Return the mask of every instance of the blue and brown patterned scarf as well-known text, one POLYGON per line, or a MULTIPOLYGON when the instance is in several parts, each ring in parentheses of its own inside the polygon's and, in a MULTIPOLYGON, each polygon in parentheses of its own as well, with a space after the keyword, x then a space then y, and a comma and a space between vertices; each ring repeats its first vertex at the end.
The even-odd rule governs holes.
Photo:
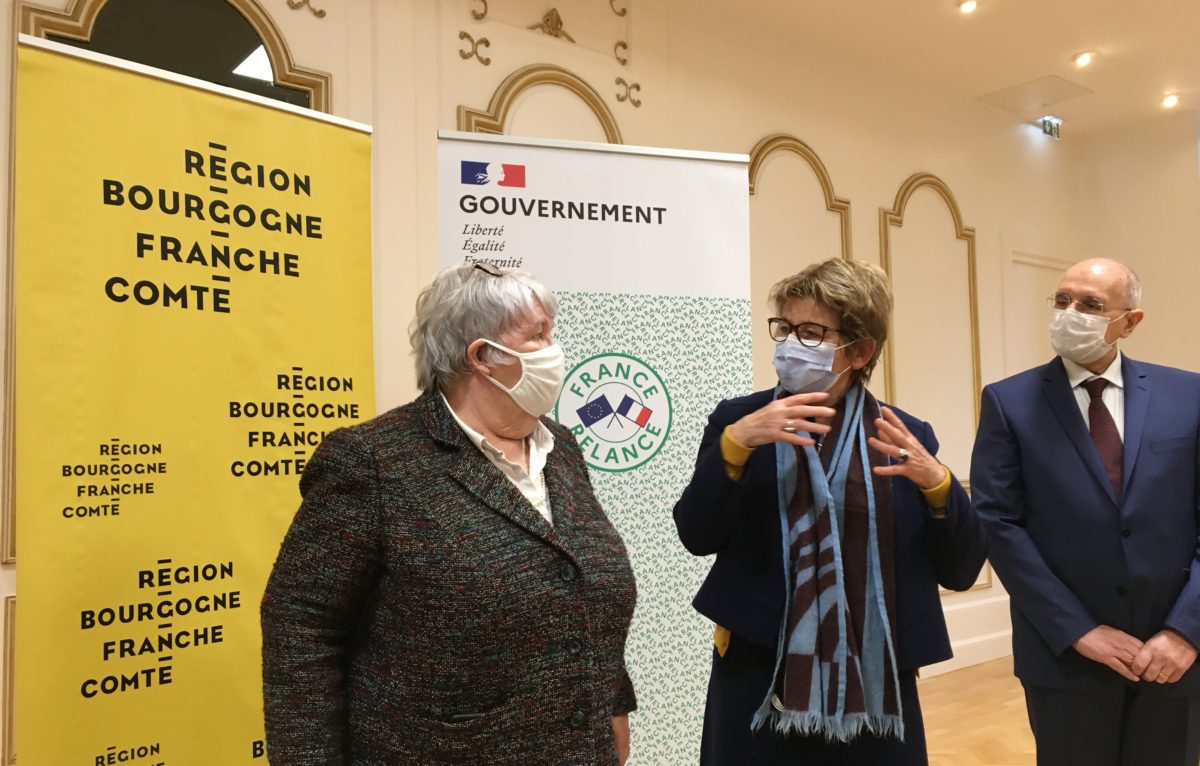
POLYGON ((894 526, 890 478, 873 476, 871 466, 886 464, 888 458, 867 449, 867 438, 875 434, 874 421, 880 411, 877 401, 857 382, 849 389, 821 449, 776 443, 784 569, 788 574, 788 603, 781 626, 773 684, 752 723, 755 729, 767 724, 779 732, 823 737, 831 741, 849 741, 864 732, 903 739, 904 731, 895 658, 893 535, 894 526))

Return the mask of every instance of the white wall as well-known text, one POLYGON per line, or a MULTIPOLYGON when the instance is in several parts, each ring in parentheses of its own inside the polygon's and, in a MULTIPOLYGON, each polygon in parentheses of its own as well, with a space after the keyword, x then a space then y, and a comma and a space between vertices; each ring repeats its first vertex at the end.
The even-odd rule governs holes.
POLYGON ((1128 126, 1081 142, 1084 148, 1080 173, 1080 192, 1085 208, 1083 257, 1111 257, 1130 264, 1143 280, 1145 320, 1125 345, 1130 355, 1148 361, 1200 371, 1200 345, 1190 340, 1196 317, 1195 288, 1200 281, 1200 157, 1197 150, 1198 124, 1195 112, 1183 112, 1128 126))

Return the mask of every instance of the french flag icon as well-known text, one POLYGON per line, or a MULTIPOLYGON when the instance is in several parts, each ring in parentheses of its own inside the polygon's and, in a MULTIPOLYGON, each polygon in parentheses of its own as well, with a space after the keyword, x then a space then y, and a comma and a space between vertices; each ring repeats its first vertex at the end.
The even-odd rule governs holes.
POLYGON ((625 395, 616 410, 618 414, 630 420, 640 427, 644 427, 648 421, 652 414, 652 410, 635 401, 631 396, 625 395))
POLYGON ((486 185, 493 184, 503 187, 524 188, 526 184, 525 165, 468 161, 461 161, 460 172, 460 180, 462 184, 477 185, 486 185))

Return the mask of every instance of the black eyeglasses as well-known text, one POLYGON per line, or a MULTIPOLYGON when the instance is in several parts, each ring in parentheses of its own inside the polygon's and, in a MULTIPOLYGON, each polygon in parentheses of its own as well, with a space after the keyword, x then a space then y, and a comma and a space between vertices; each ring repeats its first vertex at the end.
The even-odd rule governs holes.
MULTIPOLYGON (((1047 298, 1049 307, 1056 310, 1067 310, 1073 305, 1082 313, 1096 315, 1103 314, 1109 310, 1104 301, 1093 296, 1088 296, 1076 299, 1065 293, 1059 292, 1047 298)), ((1117 310, 1129 311, 1133 309, 1126 308, 1117 310)))
POLYGON ((812 349, 821 345, 829 332, 841 333, 840 328, 826 326, 818 323, 808 322, 793 325, 783 318, 779 317, 772 317, 768 319, 770 335, 777 342, 783 342, 790 335, 794 335, 801 344, 812 349))
POLYGON ((503 276, 503 272, 499 269, 490 263, 481 261, 473 264, 473 267, 487 274, 495 277, 499 277, 503 276))

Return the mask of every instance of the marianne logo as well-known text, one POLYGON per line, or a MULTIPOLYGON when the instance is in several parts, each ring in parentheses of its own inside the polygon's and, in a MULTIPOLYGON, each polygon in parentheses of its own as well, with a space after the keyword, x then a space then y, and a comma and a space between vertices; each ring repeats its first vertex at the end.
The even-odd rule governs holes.
POLYGON ((502 187, 525 188, 525 165, 461 161, 461 183, 472 185, 496 185, 502 187))
POLYGON ((588 465, 599 470, 617 472, 635 469, 650 461, 661 449, 669 433, 672 420, 671 400, 665 384, 656 371, 635 357, 619 353, 595 355, 574 367, 567 376, 554 413, 555 419, 570 428, 578 441, 588 465))

